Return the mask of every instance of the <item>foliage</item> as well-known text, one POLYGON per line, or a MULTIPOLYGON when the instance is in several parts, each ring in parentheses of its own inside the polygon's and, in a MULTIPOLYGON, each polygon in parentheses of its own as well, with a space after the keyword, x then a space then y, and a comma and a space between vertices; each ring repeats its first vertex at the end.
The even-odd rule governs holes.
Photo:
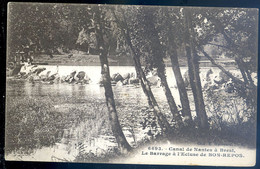
POLYGON ((76 137, 78 140, 91 138, 103 134, 111 134, 110 126, 108 122, 104 107, 95 101, 90 101, 86 104, 79 104, 79 99, 65 97, 65 98, 45 96, 46 97, 30 98, 21 98, 23 97, 8 98, 7 103, 8 114, 7 112, 8 123, 6 124, 7 136, 6 134, 7 146, 6 152, 9 153, 12 151, 31 153, 34 149, 43 147, 44 146, 53 146, 55 143, 60 142, 64 139, 71 139, 76 137), (79 126, 82 130, 81 134, 77 136, 76 131, 79 126), (92 127, 92 131, 88 129, 92 127))
POLYGON ((7 105, 8 111, 7 118, 9 119, 6 127, 7 133, 6 138, 8 146, 7 145, 8 149, 6 149, 7 153, 13 150, 18 150, 18 151, 22 149, 31 151, 31 150, 40 146, 47 146, 52 145, 61 138, 53 137, 58 134, 58 130, 61 127, 59 122, 61 119, 61 113, 55 112, 50 113, 51 103, 49 102, 39 102, 35 99, 31 98, 32 99, 25 98, 23 99, 11 99, 7 100, 7 105))
POLYGON ((226 139, 231 139, 229 138, 235 137, 239 140, 244 139, 248 139, 251 145, 253 144, 255 139, 256 121, 256 112, 247 104, 245 99, 241 98, 237 93, 228 93, 221 89, 213 89, 209 86, 205 91, 206 97, 206 109, 209 115, 210 113, 209 121, 211 130, 217 130, 225 136, 227 136, 226 139))
POLYGON ((109 160, 114 158, 117 157, 122 156, 122 155, 119 151, 117 147, 113 147, 106 150, 97 148, 96 151, 96 152, 92 152, 91 150, 87 152, 83 152, 78 154, 75 159, 74 161, 77 162, 98 162, 109 162, 109 160), (98 154, 96 153, 97 151, 102 152, 98 154))

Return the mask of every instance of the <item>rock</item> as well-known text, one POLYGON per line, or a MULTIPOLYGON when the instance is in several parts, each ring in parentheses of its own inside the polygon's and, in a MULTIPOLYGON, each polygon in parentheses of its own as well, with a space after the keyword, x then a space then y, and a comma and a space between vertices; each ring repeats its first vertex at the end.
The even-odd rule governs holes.
POLYGON ((81 84, 89 84, 90 80, 83 79, 82 81, 81 79, 81 84))
POLYGON ((123 82, 123 85, 127 85, 128 83, 128 79, 124 79, 126 80, 123 80, 122 84, 123 82))
POLYGON ((30 76, 31 80, 33 80, 35 82, 36 81, 40 81, 42 79, 37 75, 34 74, 30 76))
POLYGON ((38 75, 43 71, 47 69, 45 68, 38 68, 34 70, 33 73, 36 73, 34 74, 38 75))
POLYGON ((127 73, 122 76, 122 77, 125 81, 125 79, 129 79, 130 77, 130 73, 127 73))
POLYGON ((49 76, 49 73, 50 75, 51 71, 46 71, 48 70, 44 71, 41 73, 40 73, 39 77, 40 75, 41 80, 46 81, 49 76))
POLYGON ((58 83, 62 80, 59 79, 61 79, 59 75, 57 75, 53 81, 54 83, 58 83))
POLYGON ((83 80, 85 77, 86 73, 84 71, 80 71, 80 73, 79 71, 76 77, 79 79, 77 80, 83 80))
POLYGON ((135 73, 132 72, 130 75, 130 78, 135 78, 135 76, 136 78, 135 73))
POLYGON ((64 80, 66 82, 70 82, 68 81, 72 78, 71 77, 70 75, 67 75, 64 80))
POLYGON ((90 80, 90 79, 84 71, 82 71, 78 72, 78 73, 74 78, 75 81, 78 85, 78 83, 83 84, 88 84, 90 80))
POLYGON ((116 86, 123 86, 123 83, 120 81, 119 80, 116 84, 116 86))
POLYGON ((61 83, 65 82, 66 76, 62 76, 60 79, 61 83))
POLYGON ((148 77, 147 79, 151 86, 152 85, 157 86, 160 81, 158 77, 159 76, 150 76, 152 77, 148 77))
POLYGON ((75 70, 71 72, 69 76, 72 77, 74 77, 76 73, 76 70, 75 70))
POLYGON ((88 82, 91 81, 91 80, 87 74, 86 74, 84 78, 84 79, 88 81, 88 82))
POLYGON ((75 81, 74 77, 76 73, 75 69, 74 71, 71 72, 70 75, 66 76, 65 81, 66 82, 71 83, 75 81))
POLYGON ((139 79, 137 78, 130 78, 129 80, 129 84, 139 84, 139 79))
POLYGON ((34 65, 30 67, 30 73, 34 73, 35 71, 36 69, 37 71, 38 67, 37 65, 34 65))
POLYGON ((79 82, 80 81, 78 77, 76 76, 74 76, 74 80, 77 82, 79 82))
POLYGON ((52 81, 56 78, 56 74, 54 74, 50 76, 45 80, 48 81, 52 81))
POLYGON ((54 81, 50 81, 47 83, 51 84, 54 84, 54 81))
POLYGON ((34 81, 40 81, 41 79, 38 75, 34 75, 33 78, 34 81))
POLYGON ((112 78, 112 80, 116 82, 121 81, 123 81, 125 79, 118 73, 114 74, 113 74, 111 78, 112 78))

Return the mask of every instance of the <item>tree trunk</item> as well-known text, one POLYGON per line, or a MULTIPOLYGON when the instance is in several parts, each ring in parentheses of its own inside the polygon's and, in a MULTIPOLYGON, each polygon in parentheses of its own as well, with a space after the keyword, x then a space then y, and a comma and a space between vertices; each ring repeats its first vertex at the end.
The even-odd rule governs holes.
POLYGON ((176 121, 176 122, 180 122, 181 118, 178 112, 178 107, 177 109, 176 103, 172 95, 171 91, 169 87, 165 73, 165 65, 163 59, 165 55, 165 52, 161 49, 163 48, 160 42, 159 33, 154 22, 154 21, 151 20, 151 18, 156 17, 153 10, 147 9, 149 13, 145 13, 144 22, 145 29, 147 30, 146 38, 150 43, 151 48, 150 55, 152 56, 153 60, 153 64, 155 68, 157 68, 158 77, 159 77, 161 81, 161 85, 165 94, 169 107, 173 116, 176 121))
POLYGON ((185 84, 181 73, 178 59, 177 54, 176 48, 175 39, 173 34, 174 30, 172 26, 172 23, 169 21, 170 17, 168 13, 168 8, 164 13, 167 19, 166 24, 167 22, 168 28, 168 33, 167 31, 168 39, 168 48, 169 50, 172 67, 173 72, 174 74, 178 89, 182 106, 182 110, 183 116, 190 120, 192 120, 191 112, 190 107, 189 101, 186 88, 185 89, 185 84))
POLYGON ((174 73, 178 89, 182 106, 182 108, 183 116, 188 118, 188 119, 192 120, 191 112, 190 107, 189 101, 186 88, 185 89, 185 84, 183 79, 181 73, 177 56, 177 53, 175 52, 170 55, 170 56, 172 67, 172 69, 174 73))
POLYGON ((118 25, 119 26, 126 41, 126 42, 130 48, 134 62, 135 69, 139 79, 140 79, 142 88, 147 98, 150 109, 152 109, 155 117, 156 117, 157 120, 161 129, 162 129, 162 134, 167 137, 171 135, 170 134, 172 131, 171 127, 166 118, 161 112, 161 111, 157 102, 153 94, 147 79, 141 65, 140 59, 137 54, 131 41, 131 39, 129 31, 124 13, 123 14, 123 22, 122 22, 119 20, 114 12, 113 8, 111 11, 115 18, 118 25), (122 26, 125 25, 127 26, 122 26))
POLYGON ((113 134, 115 137, 119 147, 121 153, 125 153, 131 150, 132 149, 126 139, 119 122, 115 104, 114 97, 111 85, 109 68, 107 56, 108 52, 108 44, 105 44, 103 36, 104 36, 104 27, 102 24, 101 18, 100 17, 100 13, 99 8, 96 13, 97 21, 96 27, 96 31, 97 47, 99 51, 99 57, 101 64, 101 73, 104 87, 105 91, 106 103, 108 110, 109 115, 109 119, 112 129, 113 134))
POLYGON ((192 26, 191 19, 190 9, 185 9, 184 12, 185 23, 184 25, 186 29, 185 36, 185 44, 186 52, 188 63, 188 68, 190 80, 190 83, 192 90, 195 104, 196 112, 199 122, 199 127, 203 129, 208 129, 209 127, 207 116, 206 114, 202 91, 200 78, 199 73, 199 59, 195 49, 194 42, 193 44, 194 38, 194 34, 192 26))
POLYGON ((174 118, 177 122, 180 122, 181 120, 181 118, 178 112, 178 110, 175 102, 170 89, 168 85, 166 77, 163 71, 158 71, 158 75, 161 81, 161 85, 165 94, 166 98, 172 114, 174 118))
POLYGON ((153 94, 147 79, 146 78, 145 74, 141 66, 140 59, 138 59, 138 55, 135 52, 132 44, 130 39, 126 41, 128 42, 131 49, 135 66, 136 71, 139 76, 139 77, 143 91, 147 97, 148 103, 151 109, 153 109, 153 112, 158 121, 159 125, 163 132, 161 133, 164 135, 169 136, 169 135, 171 132, 171 127, 164 115, 162 114, 158 104, 153 94))

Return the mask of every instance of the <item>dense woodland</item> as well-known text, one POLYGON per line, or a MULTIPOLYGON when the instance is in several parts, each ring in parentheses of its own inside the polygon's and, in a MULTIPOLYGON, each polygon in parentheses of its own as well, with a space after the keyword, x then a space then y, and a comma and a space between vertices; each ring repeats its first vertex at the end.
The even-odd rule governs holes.
MULTIPOLYGON (((254 139, 257 101, 257 87, 254 81, 254 76, 257 71, 257 14, 255 10, 247 9, 201 8, 129 6, 93 5, 82 5, 24 4, 9 4, 8 30, 9 34, 8 41, 8 61, 12 62, 17 51, 23 51, 27 46, 30 54, 36 56, 45 53, 52 58, 54 54, 69 54, 75 51, 83 51, 89 54, 99 55, 102 71, 101 71, 105 93, 107 111, 110 125, 121 153, 125 153, 130 151, 134 148, 128 143, 120 125, 111 82, 108 58, 112 55, 119 57, 128 57, 132 59, 143 91, 146 96, 150 111, 152 111, 155 118, 151 120, 161 129, 157 137, 169 140, 177 136, 198 132, 201 137, 214 130, 212 119, 207 118, 208 111, 217 112, 222 108, 218 103, 220 95, 215 92, 211 85, 202 89, 200 74, 200 67, 199 62, 201 57, 205 57, 215 66, 231 81, 236 98, 243 100, 246 104, 244 111, 247 115, 247 120, 243 120, 244 114, 238 117, 237 125, 244 125, 243 129, 252 132, 250 136, 254 139), (147 72, 155 70, 160 80, 173 120, 169 121, 161 109, 146 77, 147 72), (169 58, 176 81, 181 103, 181 113, 170 89, 165 72, 165 60, 169 58), (196 112, 196 117, 192 117, 186 86, 180 70, 179 60, 183 58, 187 61, 190 87, 193 95, 196 112), (230 72, 226 67, 214 61, 221 56, 233 59, 236 67, 242 75, 238 77, 230 72), (213 105, 213 110, 208 109, 205 103, 213 105)), ((217 131, 225 129, 218 126, 217 131)), ((216 114, 215 119, 221 119, 216 114)))

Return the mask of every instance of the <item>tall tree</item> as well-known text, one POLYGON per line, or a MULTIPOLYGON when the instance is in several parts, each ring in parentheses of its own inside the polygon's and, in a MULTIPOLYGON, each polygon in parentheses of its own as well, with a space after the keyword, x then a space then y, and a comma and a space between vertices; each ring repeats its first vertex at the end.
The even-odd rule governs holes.
POLYGON ((107 56, 108 58, 108 50, 109 48, 108 37, 105 30, 105 14, 101 11, 100 7, 93 8, 94 10, 94 20, 96 21, 94 24, 95 30, 96 32, 97 48, 99 52, 99 57, 101 64, 101 71, 103 83, 105 91, 106 102, 109 114, 109 120, 111 124, 113 134, 115 137, 117 141, 119 148, 122 153, 126 153, 132 149, 126 139, 119 122, 116 108, 114 98, 113 91, 111 86, 110 75, 109 66, 107 56))
MULTIPOLYGON (((180 13, 178 8, 178 11, 173 11, 174 9, 171 10, 167 8, 163 8, 163 14, 165 17, 165 23, 164 28, 166 32, 167 37, 164 37, 169 40, 166 43, 168 54, 170 57, 171 61, 172 69, 174 73, 180 97, 181 105, 182 103, 182 108, 183 116, 187 119, 192 120, 191 112, 190 107, 189 101, 186 88, 185 85, 180 69, 180 67, 178 59, 177 46, 176 42, 179 37, 178 36, 178 30, 174 29, 174 28, 172 21, 173 20, 170 14, 178 15, 176 14, 180 13)), ((178 28, 180 32, 180 28, 181 22, 177 22, 177 25, 175 22, 174 26, 175 24, 178 28)), ((174 18, 176 22, 176 20, 180 20, 180 16, 178 16, 174 18)))
MULTIPOLYGON (((143 91, 145 94, 147 98, 149 106, 152 109, 155 116, 156 117, 161 129, 162 129, 162 134, 168 137, 172 130, 170 125, 166 118, 162 113, 156 100, 154 96, 145 74, 142 68, 142 66, 140 61, 141 51, 137 49, 133 43, 133 41, 137 41, 131 37, 131 33, 130 28, 131 27, 126 19, 126 15, 123 8, 120 10, 121 18, 120 20, 116 13, 115 14, 115 9, 111 9, 114 15, 116 22, 120 28, 123 35, 131 51, 132 56, 134 61, 136 72, 139 77, 143 91)), ((135 12, 134 7, 132 7, 131 12, 135 12)), ((133 24, 138 24, 135 22, 130 22, 133 24)))
POLYGON ((194 32, 194 28, 191 20, 193 17, 191 13, 192 8, 185 8, 183 9, 184 17, 185 35, 184 39, 185 43, 186 52, 188 64, 188 69, 189 73, 190 83, 192 90, 195 104, 196 112, 199 122, 199 127, 204 129, 208 129, 209 127, 207 116, 206 112, 205 107, 202 90, 200 77, 199 74, 199 57, 195 48, 195 44, 194 43, 195 39, 194 32))
POLYGON ((159 23, 155 23, 156 18, 158 18, 158 12, 159 11, 154 8, 150 7, 148 8, 144 7, 142 10, 143 20, 143 25, 146 32, 144 35, 144 38, 148 45, 147 47, 149 50, 150 60, 147 59, 147 62, 151 62, 152 67, 157 69, 157 74, 161 81, 161 85, 165 94, 167 101, 174 118, 177 122, 181 121, 175 101, 173 97, 167 81, 165 69, 164 58, 166 57, 165 55, 166 53, 160 41, 159 32, 156 28, 156 24, 159 25, 159 23))

